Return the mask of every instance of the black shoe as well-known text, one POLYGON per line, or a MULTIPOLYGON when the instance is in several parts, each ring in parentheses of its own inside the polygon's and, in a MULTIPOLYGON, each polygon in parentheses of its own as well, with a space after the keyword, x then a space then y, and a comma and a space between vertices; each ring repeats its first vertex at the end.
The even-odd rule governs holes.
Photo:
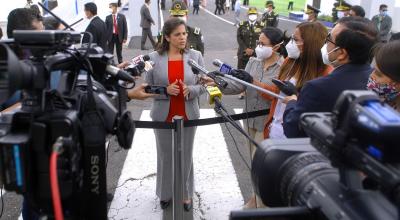
POLYGON ((167 208, 168 208, 169 204, 170 206, 171 200, 166 200, 168 201, 160 201, 161 210, 162 208, 163 210, 167 208))
POLYGON ((193 200, 191 200, 190 203, 186 203, 182 204, 184 205, 184 209, 187 213, 188 212, 192 209, 193 205, 191 204, 193 204, 193 200))

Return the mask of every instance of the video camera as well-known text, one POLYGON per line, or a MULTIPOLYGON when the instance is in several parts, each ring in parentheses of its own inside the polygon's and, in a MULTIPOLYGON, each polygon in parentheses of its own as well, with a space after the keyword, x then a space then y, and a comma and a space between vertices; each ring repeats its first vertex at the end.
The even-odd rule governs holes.
POLYGON ((252 165, 252 179, 256 193, 268 207, 281 207, 262 210, 236 211, 231 212, 231 219, 246 219, 251 218, 274 219, 278 217, 289 219, 399 219, 400 195, 400 171, 398 167, 400 160, 397 140, 400 133, 400 114, 386 104, 382 103, 373 92, 365 91, 344 91, 337 101, 332 113, 306 113, 301 116, 301 126, 311 139, 266 140, 262 143, 262 147, 256 150, 252 165))
POLYGON ((5 44, 0 41, 0 100, 2 104, 14 91, 21 91, 21 107, 9 113, 3 113, 0 117, 0 176, 6 190, 23 194, 29 208, 39 215, 52 219, 58 210, 67 219, 107 219, 105 142, 111 136, 116 134, 120 147, 127 149, 131 147, 134 131, 134 124, 126 105, 128 100, 126 89, 134 86, 134 80, 130 74, 112 66, 113 55, 102 52, 101 48, 90 43, 85 47, 74 49, 72 45, 80 42, 81 33, 65 31, 14 31, 14 40, 5 44), (56 159, 55 168, 50 164, 53 154, 56 159), (57 204, 57 194, 60 200, 57 204))

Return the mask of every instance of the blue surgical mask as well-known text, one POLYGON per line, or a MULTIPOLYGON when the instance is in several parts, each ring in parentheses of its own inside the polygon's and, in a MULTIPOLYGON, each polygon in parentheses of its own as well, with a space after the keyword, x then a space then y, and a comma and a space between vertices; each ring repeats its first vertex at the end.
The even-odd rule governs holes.
POLYGON ((386 16, 387 15, 387 11, 382 11, 380 12, 381 16, 386 16))

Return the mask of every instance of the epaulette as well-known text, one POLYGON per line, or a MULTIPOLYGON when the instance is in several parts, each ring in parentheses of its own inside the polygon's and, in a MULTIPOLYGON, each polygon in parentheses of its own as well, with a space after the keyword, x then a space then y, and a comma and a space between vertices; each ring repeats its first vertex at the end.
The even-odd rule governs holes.
POLYGON ((200 28, 196 27, 195 26, 194 31, 193 33, 197 35, 200 35, 200 28))
POLYGON ((265 23, 261 21, 260 24, 260 26, 265 26, 265 23))

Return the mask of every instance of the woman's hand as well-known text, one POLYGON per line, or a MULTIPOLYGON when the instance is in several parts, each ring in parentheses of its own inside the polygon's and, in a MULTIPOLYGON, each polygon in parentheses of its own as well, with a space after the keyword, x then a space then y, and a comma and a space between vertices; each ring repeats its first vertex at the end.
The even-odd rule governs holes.
POLYGON ((296 100, 297 102, 297 96, 295 95, 290 95, 292 96, 287 96, 281 101, 285 104, 286 104, 290 101, 292 100, 296 100))
POLYGON ((189 95, 190 92, 188 86, 181 80, 179 80, 179 82, 182 86, 183 90, 183 94, 185 98, 189 95))
POLYGON ((203 84, 207 85, 208 86, 216 86, 216 85, 213 79, 207 76, 201 76, 200 79, 200 83, 203 84))
POLYGON ((148 85, 146 84, 142 84, 134 88, 127 91, 129 99, 133 99, 142 100, 147 99, 147 98, 155 96, 155 94, 150 94, 145 92, 145 87, 148 85))
POLYGON ((180 91, 179 85, 178 84, 178 80, 177 80, 171 84, 167 86, 167 91, 168 95, 175 96, 179 95, 180 91))

